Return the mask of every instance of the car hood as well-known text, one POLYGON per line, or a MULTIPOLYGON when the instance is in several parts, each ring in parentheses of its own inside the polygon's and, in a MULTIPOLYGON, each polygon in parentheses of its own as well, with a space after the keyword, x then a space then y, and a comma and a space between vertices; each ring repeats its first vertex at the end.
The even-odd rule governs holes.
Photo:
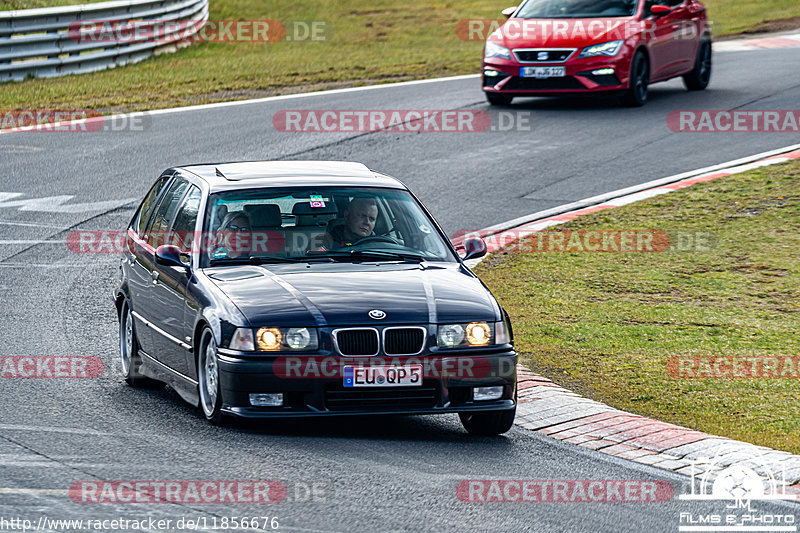
POLYGON ((207 273, 214 282, 236 305, 253 327, 266 326, 318 326, 443 323, 500 320, 499 310, 492 296, 479 280, 458 264, 425 267, 415 264, 376 263, 351 265, 334 264, 284 265, 228 267, 207 273), (386 312, 386 317, 381 320, 370 319, 368 312, 376 309, 386 312))
POLYGON ((600 43, 628 38, 639 32, 641 23, 634 17, 613 18, 573 19, 509 19, 488 38, 491 41, 511 49, 520 48, 582 48, 600 43))

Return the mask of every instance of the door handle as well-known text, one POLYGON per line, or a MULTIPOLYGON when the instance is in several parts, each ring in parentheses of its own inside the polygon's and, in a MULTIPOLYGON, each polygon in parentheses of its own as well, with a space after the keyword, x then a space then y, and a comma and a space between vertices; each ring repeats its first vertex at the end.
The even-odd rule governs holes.
POLYGON ((157 284, 157 281, 159 276, 159 272, 155 271, 154 270, 151 274, 151 279, 152 277, 153 284, 157 284))

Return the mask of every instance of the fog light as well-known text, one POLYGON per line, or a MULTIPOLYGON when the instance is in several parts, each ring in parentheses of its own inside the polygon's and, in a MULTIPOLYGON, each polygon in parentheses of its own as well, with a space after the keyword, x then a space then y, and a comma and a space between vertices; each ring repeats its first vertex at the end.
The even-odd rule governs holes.
POLYGON ((592 76, 593 75, 613 75, 615 72, 613 68, 601 68, 603 69, 599 69, 591 71, 592 76))
POLYGON ((486 69, 488 70, 484 70, 484 75, 488 77, 496 77, 501 75, 502 73, 498 71, 494 70, 486 69))
POLYGON ((283 405, 283 393, 258 393, 249 395, 251 406, 264 407, 277 407, 283 405))
POLYGON ((495 400, 501 398, 503 391, 503 386, 492 386, 490 387, 473 387, 473 399, 476 401, 480 401, 495 400))

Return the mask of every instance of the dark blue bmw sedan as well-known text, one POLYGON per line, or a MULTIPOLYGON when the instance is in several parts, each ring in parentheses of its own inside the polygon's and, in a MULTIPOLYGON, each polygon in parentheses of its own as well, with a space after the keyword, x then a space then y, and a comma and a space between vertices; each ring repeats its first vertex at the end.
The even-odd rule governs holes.
POLYGON ((463 261, 486 254, 486 245, 479 239, 466 240, 461 256, 425 208, 401 182, 354 162, 251 162, 195 165, 166 170, 147 193, 129 225, 115 302, 119 318, 121 364, 127 383, 133 386, 167 383, 215 424, 230 416, 257 418, 342 415, 458 413, 466 429, 473 434, 501 434, 512 427, 516 408, 516 357, 508 315, 463 261))

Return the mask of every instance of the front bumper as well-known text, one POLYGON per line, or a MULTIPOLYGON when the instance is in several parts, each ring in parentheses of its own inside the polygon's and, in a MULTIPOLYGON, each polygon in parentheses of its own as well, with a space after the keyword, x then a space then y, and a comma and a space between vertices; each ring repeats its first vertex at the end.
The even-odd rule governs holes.
POLYGON ((625 91, 628 87, 631 56, 625 49, 615 57, 610 58, 605 56, 577 59, 573 58, 564 63, 522 63, 517 61, 494 58, 484 60, 482 71, 482 87, 485 92, 503 94, 510 96, 526 96, 572 94, 603 93, 625 91), (520 67, 542 67, 565 66, 565 76, 539 79, 530 77, 520 77, 520 67), (597 75, 596 71, 603 71, 611 68, 613 73, 597 75), (497 75, 487 76, 486 71, 498 73, 497 75))
MULTIPOLYGON (((434 361, 423 374, 423 384, 416 387, 385 387, 345 388, 339 369, 346 364, 354 364, 352 358, 328 357, 309 366, 318 370, 307 374, 287 377, 285 361, 275 358, 256 360, 239 358, 222 354, 218 356, 223 403, 222 411, 228 414, 249 418, 262 418, 386 414, 429 414, 510 410, 516 406, 516 372, 517 354, 512 349, 499 352, 470 352, 466 357, 451 353, 433 356, 434 361), (284 393, 284 405, 279 407, 255 407, 250 405, 249 397, 250 393, 284 393), (486 386, 503 386, 502 396, 498 400, 473 401, 472 388, 486 386), (454 372, 441 372, 442 368, 458 368, 459 357, 480 358, 480 370, 472 373, 454 372), (445 361, 454 362, 450 366, 445 361)), ((361 364, 415 364, 420 358, 408 357, 394 357, 390 360, 377 358, 359 358, 361 364)))

